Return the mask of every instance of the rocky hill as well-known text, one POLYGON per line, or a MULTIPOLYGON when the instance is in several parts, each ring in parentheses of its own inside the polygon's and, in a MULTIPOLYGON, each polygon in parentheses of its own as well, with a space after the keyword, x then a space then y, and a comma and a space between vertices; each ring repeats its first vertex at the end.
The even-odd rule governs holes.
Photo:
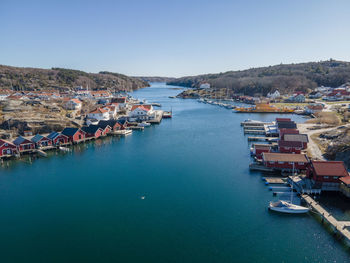
POLYGON ((296 91, 301 91, 306 92, 311 90, 318 86, 327 86, 336 87, 350 81, 350 62, 337 61, 332 59, 328 61, 314 62, 295 64, 283 64, 266 67, 255 68, 239 71, 232 71, 216 74, 210 74, 178 78, 166 83, 170 85, 178 85, 195 88, 202 83, 206 82, 210 83, 212 88, 217 89, 229 89, 233 93, 239 93, 247 95, 261 95, 265 96, 268 92, 278 90, 282 93, 289 94, 296 91))
POLYGON ((58 68, 47 69, 33 68, 23 68, 0 65, 0 89, 29 90, 36 90, 55 89, 66 90, 78 86, 87 86, 91 89, 107 89, 115 91, 130 91, 145 87, 150 85, 145 81, 137 78, 131 77, 116 73, 109 72, 89 73, 77 70, 58 68))
POLYGON ((135 77, 145 81, 150 82, 170 82, 176 80, 176 78, 168 77, 150 76, 152 77, 139 76, 141 77, 135 77))

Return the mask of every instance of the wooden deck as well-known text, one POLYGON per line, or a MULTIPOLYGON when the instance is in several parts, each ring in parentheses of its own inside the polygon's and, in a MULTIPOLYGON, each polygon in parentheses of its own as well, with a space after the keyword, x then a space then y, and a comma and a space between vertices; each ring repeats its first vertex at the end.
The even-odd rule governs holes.
POLYGON ((349 229, 346 228, 350 226, 350 221, 339 221, 335 218, 326 210, 311 197, 306 194, 302 194, 301 197, 311 208, 312 210, 316 212, 321 216, 322 222, 326 221, 327 222, 332 226, 335 232, 340 234, 345 240, 347 244, 350 244, 350 233, 349 229))

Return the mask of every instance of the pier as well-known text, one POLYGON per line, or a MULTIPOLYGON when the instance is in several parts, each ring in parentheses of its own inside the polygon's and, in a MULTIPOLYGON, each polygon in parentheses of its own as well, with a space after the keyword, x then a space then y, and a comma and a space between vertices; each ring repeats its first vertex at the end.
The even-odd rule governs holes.
POLYGON ((348 245, 350 244, 350 232, 347 227, 350 227, 350 221, 339 221, 334 217, 326 210, 311 197, 306 194, 302 194, 304 195, 301 195, 302 200, 304 200, 312 210, 320 215, 321 217, 322 222, 326 221, 327 223, 331 225, 336 234, 340 234, 341 238, 342 236, 348 245))

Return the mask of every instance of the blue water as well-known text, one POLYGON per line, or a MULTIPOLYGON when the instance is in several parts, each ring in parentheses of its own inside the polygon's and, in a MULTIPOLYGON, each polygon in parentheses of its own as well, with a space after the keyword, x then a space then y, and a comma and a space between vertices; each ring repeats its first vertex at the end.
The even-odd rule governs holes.
MULTIPOLYGON (((249 173, 248 166, 250 161, 249 146, 240 126, 240 122, 245 119, 273 120, 276 116, 272 114, 254 115, 233 113, 229 110, 216 106, 199 103, 193 100, 168 99, 181 91, 161 84, 155 84, 148 88, 134 92, 133 96, 155 102, 160 102, 165 110, 173 108, 173 118, 121 139, 109 138, 77 147, 72 154, 54 155, 36 160, 31 164, 20 162, 0 170, 0 262, 227 262, 350 262, 348 252, 311 215, 297 216, 275 214, 267 211, 267 204, 273 197, 262 181, 260 173, 249 173)), ((300 116, 292 116, 298 122, 304 121, 300 116)))

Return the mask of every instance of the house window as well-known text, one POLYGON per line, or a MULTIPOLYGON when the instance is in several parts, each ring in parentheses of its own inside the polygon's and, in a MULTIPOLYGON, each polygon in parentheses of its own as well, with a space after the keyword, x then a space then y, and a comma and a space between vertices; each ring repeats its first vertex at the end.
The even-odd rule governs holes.
POLYGON ((324 179, 329 179, 329 176, 324 176, 324 179))
POLYGON ((339 178, 336 176, 332 178, 337 179, 339 178))
POLYGON ((270 161, 270 164, 274 164, 275 162, 274 161, 270 161))
POLYGON ((278 164, 284 164, 284 162, 280 161, 278 161, 278 164))
POLYGON ((304 165, 304 163, 302 162, 298 162, 299 165, 304 165))

